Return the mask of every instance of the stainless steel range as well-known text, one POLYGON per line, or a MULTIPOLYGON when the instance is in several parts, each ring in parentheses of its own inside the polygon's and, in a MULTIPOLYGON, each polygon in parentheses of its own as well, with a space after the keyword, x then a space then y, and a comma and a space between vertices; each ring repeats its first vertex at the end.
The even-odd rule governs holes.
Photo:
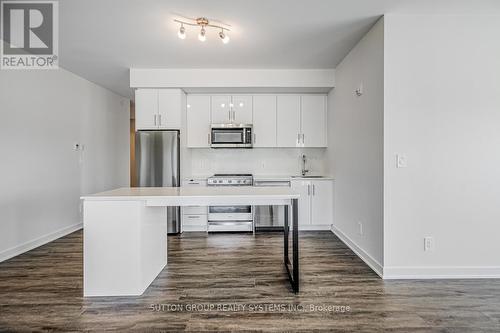
MULTIPOLYGON (((208 211, 208 232, 254 232, 253 214, 253 210, 252 206, 243 205, 245 206, 209 206, 208 211)), ((207 186, 253 186, 253 176, 250 174, 215 174, 215 175, 207 179, 207 186)))

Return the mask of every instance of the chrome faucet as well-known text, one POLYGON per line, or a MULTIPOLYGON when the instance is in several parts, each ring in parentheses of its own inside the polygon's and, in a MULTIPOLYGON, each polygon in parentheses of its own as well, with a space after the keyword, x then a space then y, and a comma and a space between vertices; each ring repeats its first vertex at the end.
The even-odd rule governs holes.
POLYGON ((302 156, 302 168, 301 173, 303 177, 305 176, 307 172, 308 172, 310 171, 306 169, 306 156, 304 153, 302 156))

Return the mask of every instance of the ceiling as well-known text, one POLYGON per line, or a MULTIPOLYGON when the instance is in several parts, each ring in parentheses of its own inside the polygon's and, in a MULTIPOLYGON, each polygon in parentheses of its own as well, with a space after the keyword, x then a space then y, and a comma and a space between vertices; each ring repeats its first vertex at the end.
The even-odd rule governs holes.
POLYGON ((334 68, 369 29, 384 13, 429 13, 448 14, 489 13, 492 7, 498 7, 499 0, 267 0, 172 0, 66 0, 59 3, 60 66, 76 74, 126 97, 132 98, 133 94, 129 86, 128 70, 132 67, 145 68, 236 68, 315 69, 334 68), (208 31, 206 43, 199 42, 196 37, 199 30, 193 27, 187 27, 187 40, 180 40, 177 36, 178 25, 171 21, 181 15, 191 17, 205 16, 232 25, 231 43, 223 46, 215 31, 208 31))

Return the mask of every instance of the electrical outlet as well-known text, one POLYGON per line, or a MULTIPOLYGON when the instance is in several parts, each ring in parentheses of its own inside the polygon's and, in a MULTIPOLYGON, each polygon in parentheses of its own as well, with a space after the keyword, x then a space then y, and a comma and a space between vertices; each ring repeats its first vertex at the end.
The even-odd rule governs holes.
POLYGON ((401 154, 397 154, 396 157, 396 167, 399 168, 406 168, 407 166, 407 160, 406 156, 401 154))
POLYGON ((432 251, 434 248, 434 242, 432 237, 424 237, 424 251, 432 251))
POLYGON ((359 235, 363 235, 363 224, 360 222, 358 222, 358 231, 359 235))
POLYGON ((358 86, 355 91, 356 96, 360 97, 361 96, 363 95, 364 91, 363 87, 363 83, 361 82, 358 86))

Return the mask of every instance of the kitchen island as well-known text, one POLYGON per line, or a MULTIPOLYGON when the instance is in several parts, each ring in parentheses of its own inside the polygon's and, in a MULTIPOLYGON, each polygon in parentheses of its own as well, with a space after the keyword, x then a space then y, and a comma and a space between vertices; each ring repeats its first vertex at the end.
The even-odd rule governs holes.
POLYGON ((285 205, 285 224, 283 241, 284 249, 284 262, 293 291, 297 293, 299 289, 298 236, 298 199, 300 195, 289 188, 222 187, 149 187, 147 188, 122 188, 82 197, 84 210, 84 296, 127 296, 142 295, 147 288, 167 264, 167 207, 174 206, 275 205, 285 205), (289 238, 291 232, 291 244, 289 238))

